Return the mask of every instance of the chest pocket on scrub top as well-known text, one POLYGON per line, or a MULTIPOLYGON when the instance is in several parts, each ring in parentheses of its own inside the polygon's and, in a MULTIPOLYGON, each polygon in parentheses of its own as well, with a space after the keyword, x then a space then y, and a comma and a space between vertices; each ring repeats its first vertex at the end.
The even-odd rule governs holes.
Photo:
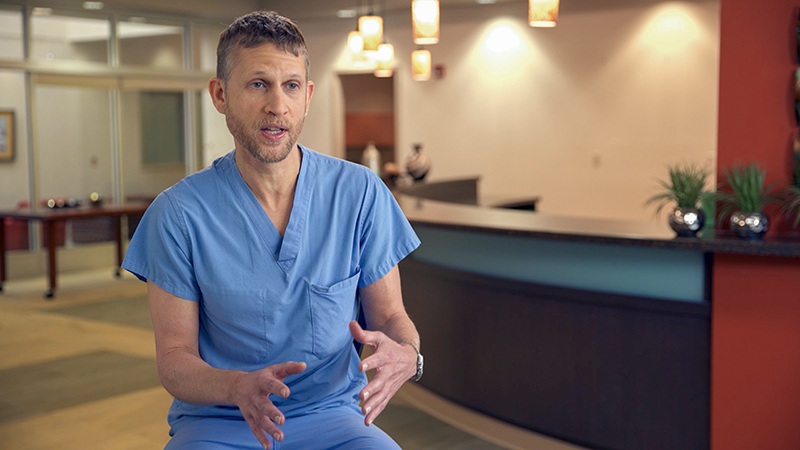
POLYGON ((267 291, 255 289, 233 289, 228 287, 210 286, 204 286, 200 283, 203 294, 203 299, 201 303, 201 319, 208 335, 210 342, 215 351, 230 358, 233 362, 250 363, 257 363, 265 358, 271 346, 266 334, 266 324, 265 309, 267 302, 267 291))
POLYGON ((324 359, 339 351, 347 345, 351 345, 353 338, 349 330, 349 322, 355 318, 356 295, 360 271, 354 275, 344 280, 327 287, 308 283, 308 298, 311 315, 313 341, 312 342, 312 352, 317 358, 324 359))

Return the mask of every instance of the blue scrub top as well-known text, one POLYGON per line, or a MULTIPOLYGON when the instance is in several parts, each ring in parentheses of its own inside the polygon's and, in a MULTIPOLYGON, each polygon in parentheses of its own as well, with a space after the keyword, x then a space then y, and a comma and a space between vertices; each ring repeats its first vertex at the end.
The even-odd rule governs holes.
MULTIPOLYGON (((149 280, 178 297, 200 303, 199 355, 212 367, 249 371, 288 361, 307 362, 307 370, 284 380, 291 389, 290 398, 269 397, 288 418, 320 409, 358 403, 358 394, 367 381, 358 368, 359 359, 347 324, 357 315, 357 289, 377 281, 421 243, 386 186, 368 168, 299 147, 302 158, 290 220, 282 238, 237 169, 233 151, 161 193, 146 211, 128 247, 122 267, 144 280, 149 280)), ((228 405, 208 406, 194 405, 175 399, 168 418, 174 430, 183 421, 206 416, 242 418, 237 407, 228 405)))

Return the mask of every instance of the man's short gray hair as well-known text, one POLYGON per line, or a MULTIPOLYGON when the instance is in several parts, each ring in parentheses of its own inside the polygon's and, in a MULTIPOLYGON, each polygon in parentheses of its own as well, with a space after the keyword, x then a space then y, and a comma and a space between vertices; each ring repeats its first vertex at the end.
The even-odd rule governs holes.
POLYGON ((297 56, 303 55, 305 61, 306 81, 308 81, 310 64, 308 52, 305 40, 301 31, 291 20, 272 11, 257 11, 238 18, 220 35, 217 51, 217 77, 221 78, 227 86, 236 52, 239 48, 250 48, 265 44, 272 44, 282 50, 297 56))

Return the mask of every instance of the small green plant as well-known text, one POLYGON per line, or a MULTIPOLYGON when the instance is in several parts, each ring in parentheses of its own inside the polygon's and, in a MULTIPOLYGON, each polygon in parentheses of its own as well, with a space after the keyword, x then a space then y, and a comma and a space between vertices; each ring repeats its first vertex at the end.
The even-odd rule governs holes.
POLYGON ((726 183, 730 191, 721 192, 717 195, 724 205, 720 212, 720 220, 736 210, 746 213, 758 213, 763 211, 766 206, 777 201, 779 197, 772 192, 774 188, 774 183, 765 187, 765 170, 755 163, 751 163, 747 165, 735 165, 731 168, 725 170, 726 183))
POLYGON ((674 203, 680 208, 696 208, 700 205, 712 205, 714 198, 713 191, 706 190, 706 180, 710 174, 710 170, 693 163, 685 163, 668 166, 669 181, 657 180, 663 190, 646 201, 645 205, 657 204, 655 213, 659 214, 666 205, 674 203))
POLYGON ((797 227, 800 222, 800 187, 796 186, 792 186, 787 189, 784 207, 786 212, 790 216, 794 216, 793 227, 797 227))

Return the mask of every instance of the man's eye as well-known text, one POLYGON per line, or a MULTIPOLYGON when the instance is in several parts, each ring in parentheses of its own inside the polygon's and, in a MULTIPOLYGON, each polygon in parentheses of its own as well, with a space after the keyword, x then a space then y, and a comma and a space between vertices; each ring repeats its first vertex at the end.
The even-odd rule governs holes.
POLYGON ((300 85, 297 83, 290 83, 289 82, 288 87, 291 90, 295 90, 299 89, 300 85))
POLYGON ((263 87, 265 85, 261 82, 254 82, 250 85, 253 87, 259 89, 263 87))

